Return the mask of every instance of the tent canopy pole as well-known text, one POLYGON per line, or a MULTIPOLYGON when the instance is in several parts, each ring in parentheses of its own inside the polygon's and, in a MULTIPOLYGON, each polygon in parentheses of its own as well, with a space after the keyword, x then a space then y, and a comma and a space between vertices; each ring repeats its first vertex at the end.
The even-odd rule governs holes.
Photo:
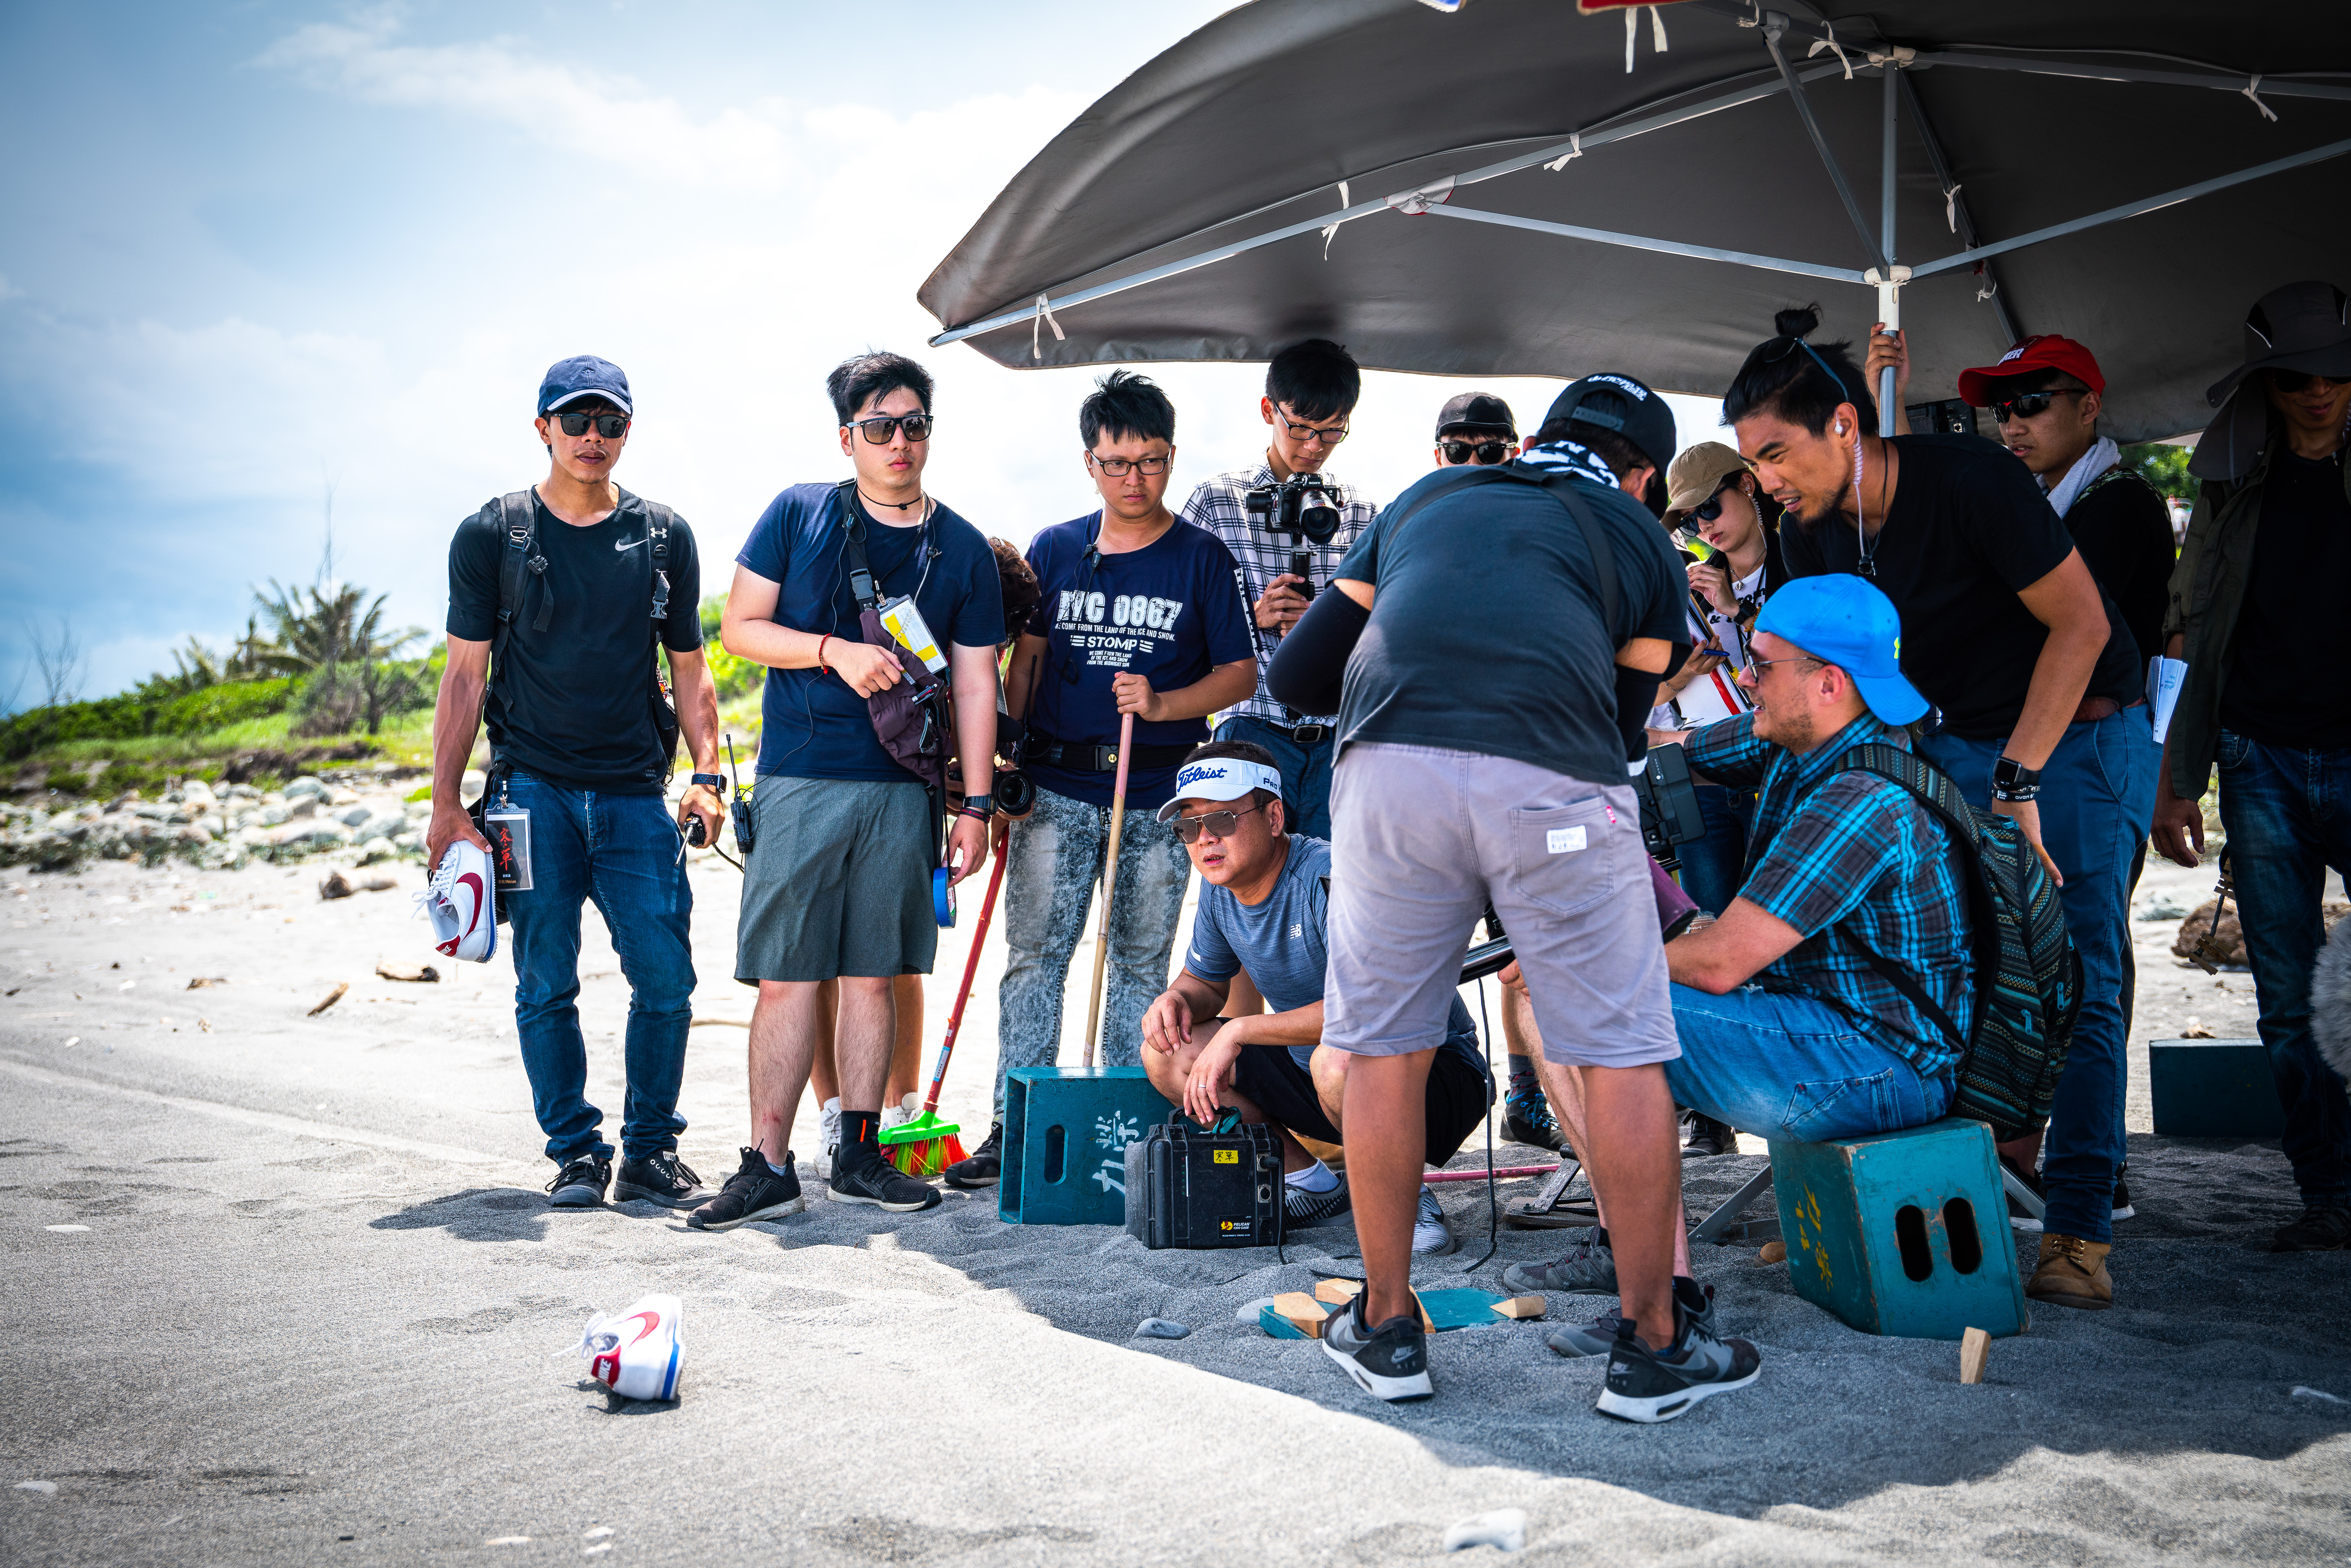
POLYGON ((1859 284, 1868 282, 1868 276, 1861 271, 1738 251, 1629 235, 1448 204, 1432 204, 1425 214, 1465 219, 1573 238, 1815 277, 1829 281, 1859 284))
MULTIPOLYGON (((1900 330, 1899 285, 1893 277, 1896 251, 1896 136, 1900 69, 1890 58, 1883 67, 1881 183, 1881 252, 1888 273, 1879 286, 1880 318, 1889 332, 1900 330)), ((1891 365, 1881 371, 1878 392, 1879 433, 1882 437, 1896 434, 1896 371, 1891 365)))
POLYGON ((1862 242, 1871 262, 1880 269, 1891 266, 1888 258, 1879 247, 1850 185, 1833 153, 1803 93, 1802 85, 1781 48, 1782 23, 1776 13, 1767 14, 1763 39, 1806 131, 1862 242))
MULTIPOLYGON (((1955 183, 1947 158, 1913 82, 1906 73, 1896 72, 1897 81, 1949 212, 1951 231, 1963 246, 1972 250, 1978 246, 1978 233, 1960 187, 1955 183)), ((1981 262, 1985 286, 1979 298, 1988 296, 2001 327, 2003 344, 2013 344, 2024 336, 2001 293, 2001 281, 1987 259, 1981 262)))

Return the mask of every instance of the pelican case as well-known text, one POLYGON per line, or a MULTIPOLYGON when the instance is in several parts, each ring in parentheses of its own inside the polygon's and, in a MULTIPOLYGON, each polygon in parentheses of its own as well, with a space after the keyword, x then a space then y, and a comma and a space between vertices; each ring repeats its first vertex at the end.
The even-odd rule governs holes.
POLYGON ((1155 1126, 1125 1149, 1125 1228, 1150 1249, 1208 1249, 1273 1245, 1279 1240, 1283 1217, 1283 1173, 1280 1145, 1270 1126, 1242 1124, 1230 1113, 1214 1129, 1205 1129, 1183 1118, 1155 1126))

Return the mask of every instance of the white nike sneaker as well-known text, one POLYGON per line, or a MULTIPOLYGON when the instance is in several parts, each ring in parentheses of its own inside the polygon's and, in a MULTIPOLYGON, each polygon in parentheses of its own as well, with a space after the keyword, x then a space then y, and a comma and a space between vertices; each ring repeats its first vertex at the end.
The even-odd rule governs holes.
POLYGON ((459 840, 450 843, 429 885, 414 897, 434 925, 436 950, 448 957, 486 963, 496 951, 495 874, 487 853, 468 841, 459 840))
POLYGON ((620 1315, 592 1314, 576 1344, 553 1353, 557 1356, 577 1354, 590 1361, 590 1375, 624 1399, 667 1400, 677 1398, 683 1366, 682 1307, 676 1295, 656 1294, 643 1298, 620 1315))

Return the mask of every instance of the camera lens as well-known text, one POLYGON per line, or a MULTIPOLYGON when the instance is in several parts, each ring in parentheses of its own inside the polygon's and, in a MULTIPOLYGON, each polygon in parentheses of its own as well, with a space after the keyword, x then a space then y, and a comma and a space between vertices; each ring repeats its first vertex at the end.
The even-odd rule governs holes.
POLYGON ((1023 770, 1004 770, 997 775, 993 792, 995 803, 999 810, 1013 817, 1024 816, 1034 807, 1035 789, 1032 781, 1023 770))

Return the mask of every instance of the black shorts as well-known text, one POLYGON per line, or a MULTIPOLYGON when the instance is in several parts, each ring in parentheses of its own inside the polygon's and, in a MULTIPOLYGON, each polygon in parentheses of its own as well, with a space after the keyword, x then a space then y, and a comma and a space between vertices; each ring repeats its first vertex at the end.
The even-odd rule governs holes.
MULTIPOLYGON (((1326 1119, 1309 1071, 1298 1065, 1287 1048, 1252 1045, 1243 1049, 1235 1065, 1234 1089, 1255 1104, 1274 1123, 1290 1131, 1323 1143, 1342 1144, 1342 1134, 1326 1119)), ((1432 1061, 1426 1084, 1424 1161, 1439 1167, 1452 1157, 1483 1120, 1489 1103, 1488 1080, 1461 1052, 1439 1048, 1432 1061)))

